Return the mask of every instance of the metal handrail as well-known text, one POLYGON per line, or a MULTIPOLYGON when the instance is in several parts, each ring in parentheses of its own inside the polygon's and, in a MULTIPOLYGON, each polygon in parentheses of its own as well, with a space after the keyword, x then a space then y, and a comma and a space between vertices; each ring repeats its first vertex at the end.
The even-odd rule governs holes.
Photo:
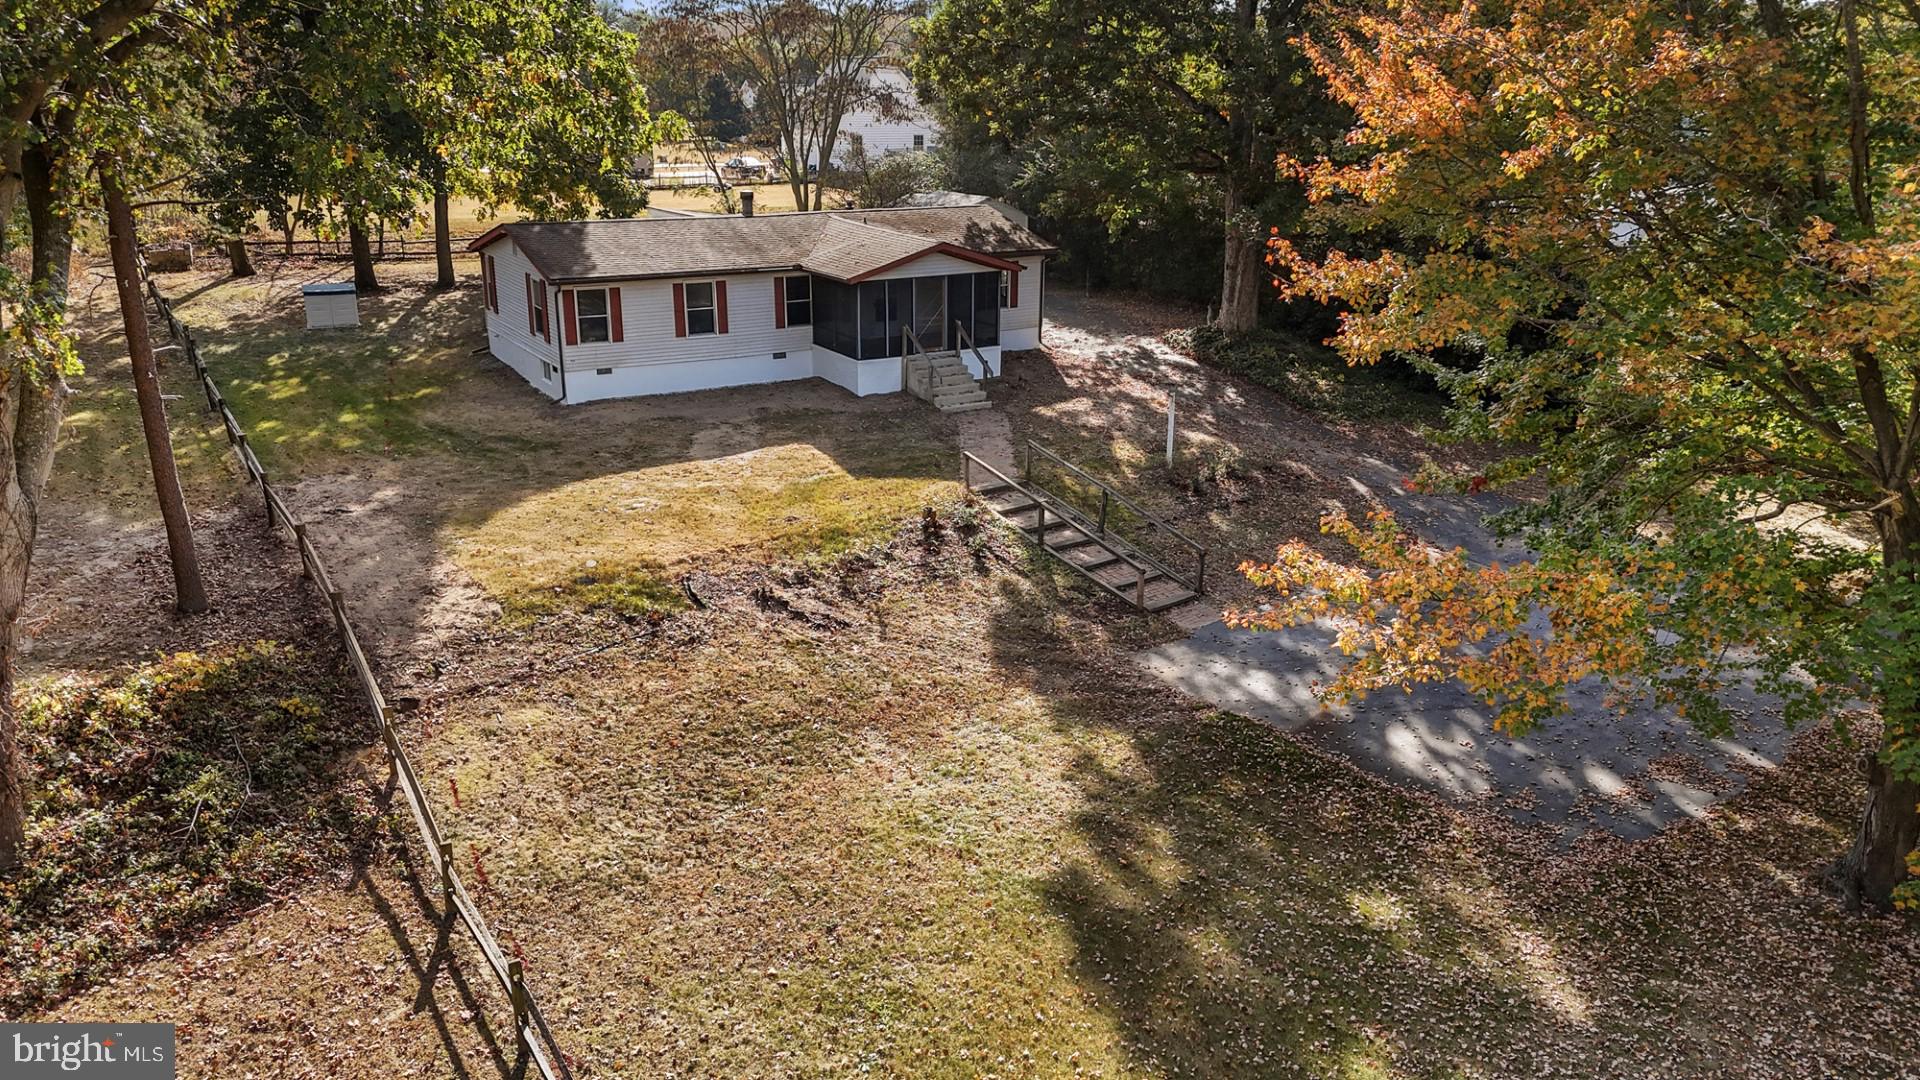
MULTIPOLYGON (((1043 489, 1033 488, 1012 479, 992 465, 970 452, 962 450, 963 466, 963 487, 969 492, 973 491, 972 467, 978 465, 1011 489, 1031 500, 1037 511, 1034 540, 1044 550, 1050 550, 1044 537, 1048 530, 1046 493, 1043 489)), ((1144 552, 1123 550, 1107 545, 1107 549, 1135 572, 1135 604, 1143 607, 1147 572, 1150 568, 1175 581, 1182 580, 1171 569, 1144 552)), ((1061 499, 1054 515, 1069 525, 1086 533, 1086 517, 1061 499)), ((1099 582, 1117 593, 1118 587, 1099 582)))
MULTIPOLYGON (((1037 452, 1098 489, 1102 494, 1102 510, 1097 527, 1101 535, 1105 536, 1108 499, 1118 502, 1189 548, 1197 558, 1197 569, 1191 586, 1195 592, 1203 592, 1207 550, 1204 546, 1117 491, 1106 483, 1029 438, 1026 442, 1028 453, 1023 475, 1031 483, 1033 454, 1037 452)), ((1170 568, 1158 566, 1178 581, 1179 576, 1171 572, 1170 568)))
POLYGON ((982 378, 991 378, 995 375, 983 353, 979 349, 975 343, 971 334, 962 321, 955 319, 954 323, 956 334, 956 349, 962 347, 972 352, 981 365, 982 371, 982 378))

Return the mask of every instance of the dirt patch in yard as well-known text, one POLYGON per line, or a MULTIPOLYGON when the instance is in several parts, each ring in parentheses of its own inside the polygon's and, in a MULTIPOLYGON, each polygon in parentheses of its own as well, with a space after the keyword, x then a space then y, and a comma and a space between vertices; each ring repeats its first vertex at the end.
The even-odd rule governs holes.
POLYGON ((30 680, 72 674, 105 672, 159 652, 202 649, 217 644, 238 644, 266 638, 309 642, 329 631, 317 599, 299 587, 300 565, 281 536, 266 526, 264 508, 233 499, 194 514, 195 541, 213 610, 198 616, 179 616, 164 532, 157 524, 78 522, 58 517, 42 534, 30 576, 21 627, 23 646, 22 673, 30 680))
POLYGON ((435 497, 445 492, 437 483, 454 478, 424 474, 420 468, 385 465, 363 474, 339 474, 303 479, 292 488, 288 503, 306 520, 310 536, 347 601, 350 614, 367 647, 382 657, 429 656, 459 635, 478 631, 498 617, 501 605, 435 544, 435 497))
POLYGON ((1197 324, 1203 316, 1198 309, 1122 294, 1084 294, 1065 289, 1048 293, 1044 348, 1011 355, 995 401, 1012 422, 1017 454, 1033 438, 1112 483, 1210 548, 1209 591, 1228 604, 1249 598, 1253 592, 1233 569, 1241 560, 1270 558, 1276 545, 1295 538, 1320 545, 1319 520, 1336 507, 1356 516, 1381 505, 1382 487, 1397 484, 1431 462, 1455 468, 1484 463, 1495 448, 1436 443, 1416 419, 1338 419, 1302 411, 1260 385, 1197 362, 1166 342, 1167 333, 1197 324), (1168 397, 1176 403, 1176 465, 1164 464, 1168 397))

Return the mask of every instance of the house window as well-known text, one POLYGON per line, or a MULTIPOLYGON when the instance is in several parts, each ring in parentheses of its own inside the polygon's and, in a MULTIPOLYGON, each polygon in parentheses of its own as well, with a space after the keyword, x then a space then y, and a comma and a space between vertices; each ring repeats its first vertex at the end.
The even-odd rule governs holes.
POLYGON ((925 135, 916 133, 913 137, 913 149, 916 151, 924 151, 926 147, 925 135))
POLYGON ((785 281, 785 321, 787 326, 802 326, 812 324, 811 276, 801 275, 788 277, 785 281))
POLYGON ((692 282, 686 284, 684 292, 687 333, 691 336, 717 334, 717 309, 713 282, 692 282))
POLYGON ((1010 307, 1011 289, 1012 280, 1010 271, 1000 271, 998 293, 999 306, 1004 309, 1010 307))
POLYGON ((555 366, 548 362, 543 360, 541 365, 543 381, 552 382, 557 370, 555 366))
POLYGON ((534 290, 533 323, 534 336, 545 337, 549 336, 548 319, 547 291, 544 282, 539 282, 534 290))
POLYGON ((607 289, 575 289, 576 315, 578 338, 581 343, 609 342, 612 338, 610 313, 607 289))

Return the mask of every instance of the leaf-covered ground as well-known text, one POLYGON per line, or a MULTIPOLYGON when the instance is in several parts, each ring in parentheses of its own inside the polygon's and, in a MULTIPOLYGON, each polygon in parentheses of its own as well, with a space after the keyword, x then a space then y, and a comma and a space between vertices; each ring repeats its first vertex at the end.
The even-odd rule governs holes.
POLYGON ((265 641, 157 658, 115 679, 60 680, 26 694, 18 704, 21 746, 33 785, 22 871, 0 879, 0 1007, 11 1013, 64 998, 129 962, 165 949, 189 933, 280 895, 354 857, 373 835, 374 805, 340 781, 344 757, 369 740, 366 720, 350 704, 332 660, 265 641))
POLYGON ((710 607, 478 695, 463 691, 473 669, 451 666, 419 734, 425 767, 459 793, 458 838, 486 873, 486 902, 530 958, 582 1076, 837 1075, 1481 1076, 1730 1075, 1899 1075, 1909 1060, 1896 1019, 1920 1004, 1920 947, 1908 923, 1847 917, 1815 885, 1856 804, 1844 754, 1818 739, 1709 819, 1646 842, 1557 855, 1522 832, 1396 791, 1263 726, 1172 695, 1119 658, 1108 635, 1113 613, 1046 575, 1028 576, 1018 552, 977 560, 952 536, 931 551, 910 532, 885 555, 802 571, 701 579, 697 590, 710 607))
MULTIPOLYGON (((1000 540, 977 556, 951 531, 925 545, 913 526, 877 552, 865 544, 950 488, 950 430, 908 408, 829 401, 798 385, 769 413, 758 390, 554 413, 470 358, 470 312, 412 282, 372 309, 395 336, 422 330, 394 377, 428 391, 385 409, 384 357, 318 353, 367 377, 337 380, 310 364, 278 301, 210 288, 202 305, 231 313, 223 359, 260 411, 280 418, 272 466, 311 480, 296 491, 337 562, 359 568, 354 595, 419 600, 439 581, 412 568, 449 563, 510 599, 509 574, 567 596, 432 644, 394 637, 387 675, 422 704, 407 734, 480 902, 520 956, 580 1076, 1325 1076, 1908 1075, 1920 962, 1911 924, 1844 917, 1815 881, 1845 839, 1859 795, 1844 754, 1818 737, 1708 818, 1646 842, 1556 854, 1521 832, 1402 793, 1265 727, 1182 699, 1126 662, 1125 650, 1167 632, 1092 600, 1000 540), (630 619, 608 554, 686 534, 690 586, 664 619, 630 619), (748 512, 710 522, 648 517, 660 491, 686 499, 719 482, 748 512), (548 519, 591 541, 536 551, 548 519), (744 544, 719 524, 755 522, 744 544), (839 556, 788 561, 816 545, 839 556)), ((228 922, 224 915, 39 1015, 179 1021, 185 1076, 510 1076, 515 1057, 498 1002, 456 930, 437 920, 437 892, 392 833, 228 922)), ((1168 362, 1145 331, 1119 349, 1062 347, 1014 365, 994 396, 1016 431, 1073 449, 1235 555, 1301 532, 1340 491, 1328 455, 1426 449, 1394 424, 1320 424, 1242 379, 1168 362), (1153 465, 1168 383, 1184 393, 1182 468, 1153 465)), ((80 442, 64 498, 135 466, 123 410, 80 442)), ((163 600, 165 569, 149 527, 135 567, 147 607, 163 600)), ((211 456, 200 482, 231 495, 230 478, 211 456)), ((354 778, 377 801, 383 769, 354 778)))

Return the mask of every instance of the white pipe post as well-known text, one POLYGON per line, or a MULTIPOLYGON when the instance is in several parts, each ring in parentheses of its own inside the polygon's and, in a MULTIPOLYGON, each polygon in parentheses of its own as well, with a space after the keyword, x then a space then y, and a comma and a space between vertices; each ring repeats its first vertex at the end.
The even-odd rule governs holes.
POLYGON ((1166 439, 1166 465, 1170 470, 1174 467, 1175 453, 1175 430, 1176 416, 1175 393, 1169 390, 1168 401, 1166 439))

